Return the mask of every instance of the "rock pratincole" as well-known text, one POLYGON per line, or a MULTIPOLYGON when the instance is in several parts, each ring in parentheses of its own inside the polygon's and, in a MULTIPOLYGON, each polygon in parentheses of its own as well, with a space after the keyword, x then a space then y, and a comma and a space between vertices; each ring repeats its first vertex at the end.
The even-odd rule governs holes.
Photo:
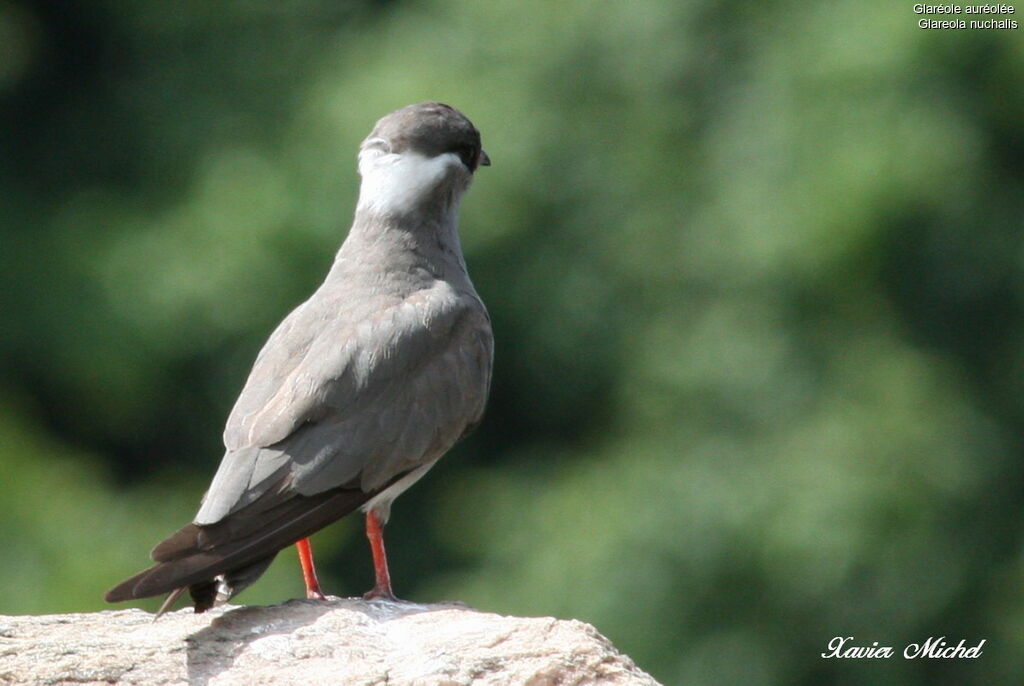
POLYGON ((254 582, 283 548, 296 543, 309 598, 322 598, 307 537, 358 508, 364 511, 377 582, 366 598, 393 598, 382 534, 393 500, 426 473, 440 457, 481 420, 489 390, 494 345, 489 316, 468 275, 458 236, 458 206, 478 167, 491 164, 475 127, 461 112, 438 102, 404 107, 380 119, 360 147, 358 167, 362 180, 354 222, 323 284, 278 326, 262 349, 228 419, 224 435, 226 452, 194 519, 151 551, 156 564, 108 591, 106 601, 117 602, 169 593, 161 614, 187 589, 198 613, 229 599, 254 582))

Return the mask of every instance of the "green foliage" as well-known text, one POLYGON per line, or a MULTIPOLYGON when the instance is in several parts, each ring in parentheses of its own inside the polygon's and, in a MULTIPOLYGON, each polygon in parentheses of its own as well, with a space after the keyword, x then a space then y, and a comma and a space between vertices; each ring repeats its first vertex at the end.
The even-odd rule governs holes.
MULTIPOLYGON (((490 413, 478 433, 398 502, 389 532, 398 593, 424 601, 456 597, 488 611, 579 617, 594 623, 665 684, 1011 683, 1024 669, 1021 435, 1024 302, 1024 55, 1017 31, 921 31, 907 6, 891 3, 472 3, 184 3, 147 2, 66 3, 63 14, 14 1, 0 6, 0 188, 4 314, 0 533, 7 553, 0 574, 0 612, 100 610, 102 590, 145 564, 147 549, 189 518, 220 456, 219 429, 256 351, 275 323, 320 281, 348 224, 357 188, 353 153, 378 115, 412 102, 438 98, 464 110, 479 127, 494 166, 481 171, 463 211, 463 239, 474 278, 496 321, 497 369, 490 413), (899 647, 933 635, 989 641, 979 661, 825 661, 818 656, 837 634, 899 647)), ((327 589, 352 596, 370 585, 368 561, 357 521, 321 533, 327 589)), ((275 602, 302 592, 290 550, 243 601, 275 602)))

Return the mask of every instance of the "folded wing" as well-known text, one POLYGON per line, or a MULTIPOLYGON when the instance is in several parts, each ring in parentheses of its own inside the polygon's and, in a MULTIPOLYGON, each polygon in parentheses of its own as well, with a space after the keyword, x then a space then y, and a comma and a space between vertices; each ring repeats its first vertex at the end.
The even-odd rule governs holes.
POLYGON ((152 551, 156 565, 121 584, 106 595, 111 602, 161 594, 189 585, 207 584, 213 576, 251 567, 257 576, 277 551, 348 514, 416 468, 436 460, 480 420, 487 397, 492 359, 492 342, 489 319, 477 296, 457 292, 442 281, 403 297, 354 295, 348 302, 360 303, 360 310, 341 311, 347 304, 315 295, 286 318, 264 346, 229 419, 224 438, 227 451, 196 518, 152 551))

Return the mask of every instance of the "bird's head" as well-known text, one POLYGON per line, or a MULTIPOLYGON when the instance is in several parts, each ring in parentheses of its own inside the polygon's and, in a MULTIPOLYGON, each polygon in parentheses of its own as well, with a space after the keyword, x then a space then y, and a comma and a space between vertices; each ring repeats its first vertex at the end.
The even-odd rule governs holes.
POLYGON ((490 159, 481 147, 480 134, 467 117, 457 110, 445 104, 429 102, 404 107, 381 118, 361 146, 359 156, 359 171, 363 179, 358 208, 375 213, 403 215, 436 207, 443 211, 455 208, 461 195, 469 186, 475 171, 481 166, 490 165, 490 159))

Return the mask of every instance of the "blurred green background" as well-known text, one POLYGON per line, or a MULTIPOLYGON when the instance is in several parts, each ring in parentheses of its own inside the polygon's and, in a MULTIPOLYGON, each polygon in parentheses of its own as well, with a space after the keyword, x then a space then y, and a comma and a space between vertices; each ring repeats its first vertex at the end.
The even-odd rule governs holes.
MULTIPOLYGON (((0 368, 0 613, 45 613, 104 610, 103 590, 146 565, 150 547, 190 518, 221 456, 220 432, 254 356, 274 325, 321 281, 349 224, 357 191, 354 152, 379 115, 406 104, 435 98, 464 110, 481 130, 494 167, 482 170, 463 207, 462 235, 473 278, 492 312, 497 343, 493 398, 484 425, 395 506, 388 539, 398 594, 422 602, 457 599, 492 612, 579 618, 592 623, 665 684, 1010 684, 1024 675, 1024 403, 1024 31, 925 31, 907 2, 477 2, 53 0, 0 2, 0 274, 3 297, 0 368), (986 645, 981 660, 822 660, 834 635, 897 647, 940 635, 986 645)), ((326 589, 355 596, 373 583, 361 522, 352 518, 315 537, 326 589)), ((240 602, 272 604, 303 593, 292 550, 240 602)))

